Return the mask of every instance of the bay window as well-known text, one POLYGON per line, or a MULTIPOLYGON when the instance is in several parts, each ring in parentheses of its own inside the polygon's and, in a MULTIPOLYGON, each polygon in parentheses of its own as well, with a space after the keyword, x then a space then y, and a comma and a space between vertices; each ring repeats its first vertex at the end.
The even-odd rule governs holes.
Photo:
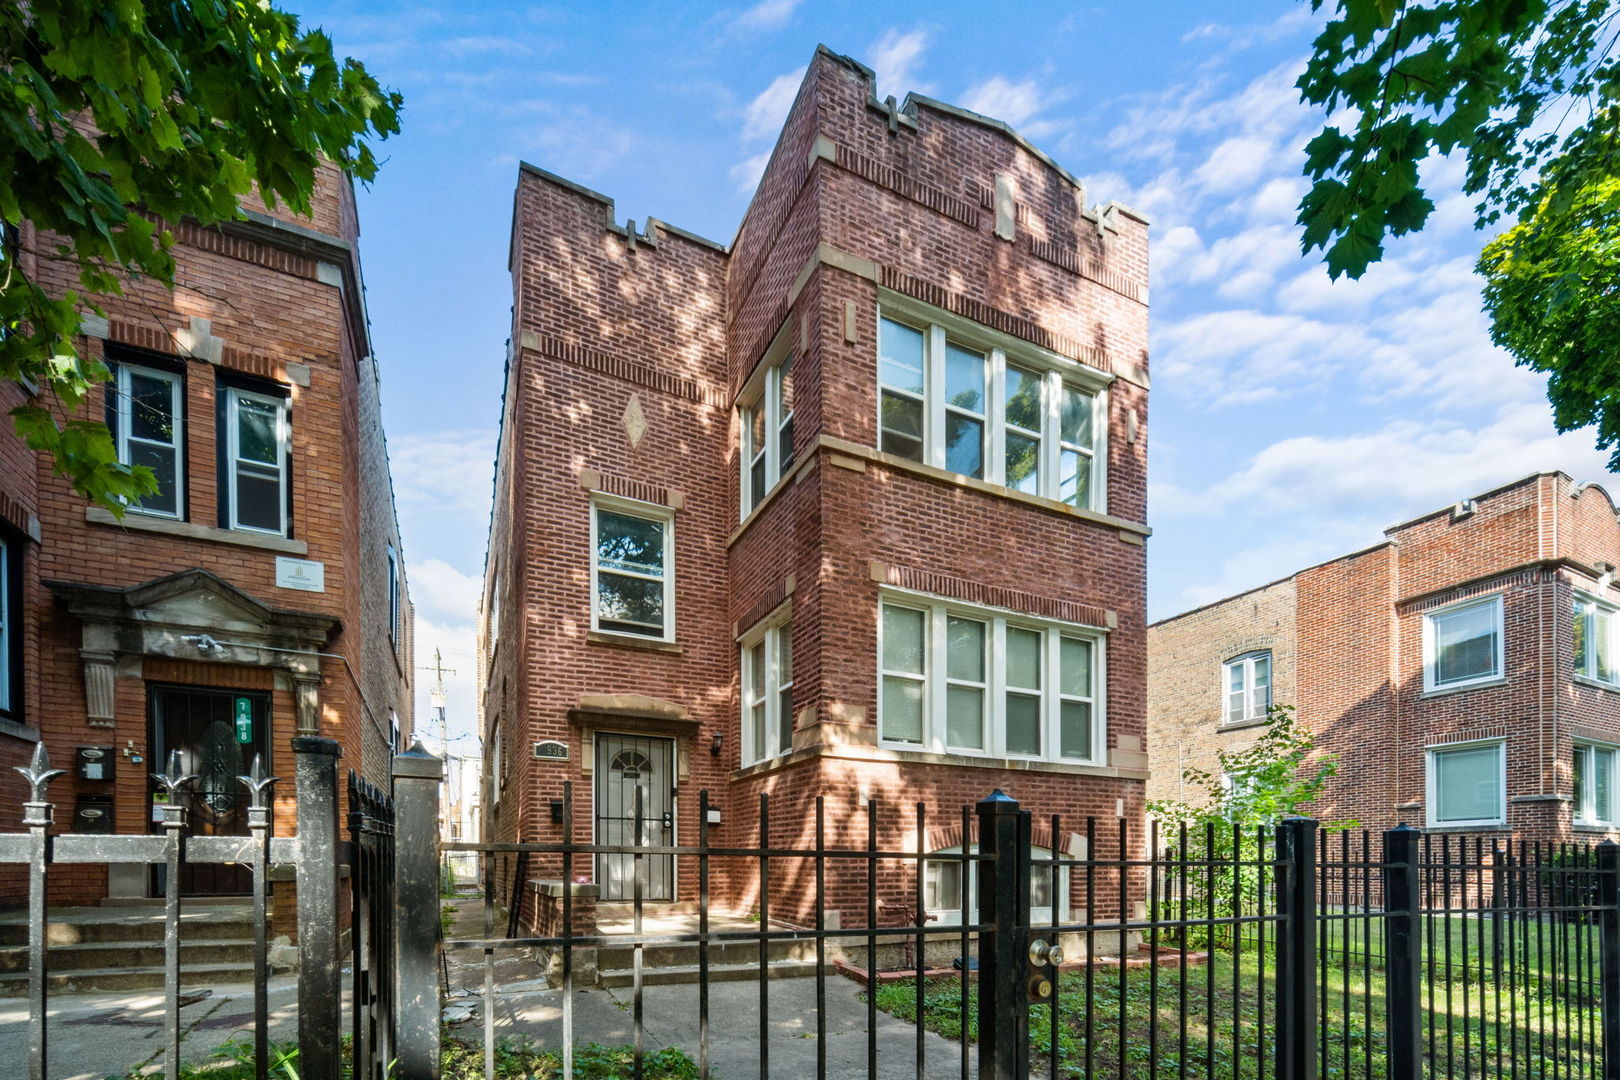
POLYGON ((1501 740, 1430 748, 1427 753, 1427 791, 1428 823, 1430 827, 1491 826, 1504 824, 1506 819, 1505 776, 1505 745, 1501 740))
POLYGON ((1616 751, 1613 747, 1578 743, 1574 747, 1573 767, 1574 795, 1573 817, 1576 824, 1611 827, 1616 824, 1614 800, 1616 751))
POLYGON ((886 595, 880 605, 879 689, 879 740, 892 748, 978 756, 999 756, 1094 764, 1103 760, 1104 720, 1100 697, 1101 635, 1090 628, 1040 621, 971 606, 899 595, 886 595))
POLYGON ((739 503, 741 517, 746 517, 791 469, 795 456, 793 428, 794 412, 794 388, 793 357, 790 352, 780 360, 765 367, 762 378, 747 402, 739 408, 742 471, 739 503))
POLYGON ((157 491, 130 503, 128 510, 161 517, 178 518, 184 517, 183 450, 182 436, 183 380, 178 372, 120 362, 109 363, 112 376, 107 388, 105 418, 120 464, 150 468, 157 483, 157 491))
POLYGON ((791 752, 794 721, 792 702, 792 632, 790 622, 767 627, 743 638, 741 654, 742 733, 742 761, 745 766, 791 752))
POLYGON ((1099 436, 1104 429, 1105 405, 1101 391, 1107 377, 1086 372, 1055 354, 1008 339, 987 330, 953 324, 951 329, 925 318, 890 312, 880 316, 878 332, 878 448, 884 453, 1085 509, 1104 511, 1099 436))
POLYGON ((1616 634, 1617 612, 1614 607, 1584 594, 1577 594, 1574 603, 1573 638, 1575 674, 1585 678, 1613 685, 1620 685, 1620 644, 1616 634))

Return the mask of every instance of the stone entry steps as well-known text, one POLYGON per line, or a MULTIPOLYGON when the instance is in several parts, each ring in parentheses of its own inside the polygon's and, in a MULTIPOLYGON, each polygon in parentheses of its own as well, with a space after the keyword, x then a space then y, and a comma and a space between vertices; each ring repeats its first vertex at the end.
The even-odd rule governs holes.
MULTIPOLYGON (((47 986, 52 993, 161 988, 164 983, 164 913, 161 905, 57 908, 49 912, 47 926, 47 986)), ((251 908, 244 903, 201 901, 181 906, 181 987, 186 990, 252 981, 253 926, 251 908)), ((28 927, 25 913, 0 914, 0 997, 24 996, 28 981, 28 927)))
MULTIPOLYGON (((642 985, 651 986, 698 982, 700 946, 695 942, 644 946, 642 950, 642 985)), ((760 942, 741 940, 710 943, 708 951, 708 976, 711 982, 758 980, 760 942)), ((817 973, 814 941, 781 939, 766 943, 767 977, 771 979, 811 976, 817 973)), ((634 945, 612 944, 597 948, 597 984, 605 988, 620 988, 634 985, 634 945)), ((692 904, 644 909, 643 933, 650 936, 697 934, 700 922, 692 904)), ((628 934, 634 932, 633 914, 616 905, 601 905, 597 910, 599 934, 628 934)), ((710 914, 709 932, 759 932, 760 922, 726 914, 710 914)))

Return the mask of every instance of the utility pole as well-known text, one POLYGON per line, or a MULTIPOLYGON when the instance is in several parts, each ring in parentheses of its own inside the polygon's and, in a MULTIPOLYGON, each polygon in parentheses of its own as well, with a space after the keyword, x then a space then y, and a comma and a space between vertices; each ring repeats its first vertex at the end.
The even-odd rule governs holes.
POLYGON ((441 830, 447 825, 450 819, 459 813, 459 799, 447 790, 451 774, 457 771, 457 765, 451 759, 448 743, 446 708, 447 696, 444 683, 445 675, 455 675, 456 671, 443 665, 441 650, 437 646, 434 651, 434 664, 430 667, 422 667, 418 670, 434 672, 436 681, 430 692, 430 701, 437 714, 441 743, 441 754, 445 761, 445 768, 441 780, 441 830), (451 799, 445 799, 444 794, 452 794, 451 799))

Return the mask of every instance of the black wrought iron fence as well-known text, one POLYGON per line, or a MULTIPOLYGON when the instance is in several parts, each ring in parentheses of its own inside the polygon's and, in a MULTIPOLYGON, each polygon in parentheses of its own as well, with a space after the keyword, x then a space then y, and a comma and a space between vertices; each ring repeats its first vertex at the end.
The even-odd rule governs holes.
POLYGON ((708 793, 698 794, 698 835, 682 844, 590 844, 567 786, 555 842, 447 845, 482 861, 485 892, 483 936, 439 939, 440 855, 436 842, 440 762, 418 749, 394 758, 391 793, 349 777, 347 847, 338 845, 336 744, 304 738, 296 742, 298 837, 270 837, 269 794, 276 781, 259 766, 242 779, 253 806, 248 837, 184 837, 186 778, 174 762, 160 780, 174 793, 158 836, 50 835, 49 766, 42 749, 27 770, 26 834, 0 836, 0 860, 30 867, 30 1077, 48 1076, 46 894, 52 866, 77 862, 142 862, 166 867, 167 1075, 179 1074, 180 865, 229 861, 252 867, 256 936, 256 1051, 262 1076, 267 1052, 265 934, 271 867, 294 865, 298 882, 300 1076, 335 1080, 345 1072, 338 1029, 343 990, 338 949, 345 918, 350 936, 353 1077, 429 1080, 440 1075, 440 951, 481 959, 484 1068, 493 1077, 499 1039, 497 950, 534 949, 554 980, 562 1074, 574 1074, 579 995, 608 951, 626 957, 632 1076, 646 1071, 648 1001, 670 991, 652 973, 680 949, 695 962, 693 1056, 703 1077, 817 1075, 1118 1078, 1122 1080, 1393 1080, 1494 1075, 1515 1080, 1620 1080, 1620 846, 1506 843, 1497 848, 1476 834, 1320 832, 1314 822, 1292 818, 1269 828, 1137 830, 1124 820, 1034 818, 1001 792, 947 814, 868 801, 855 817, 819 798, 798 804, 761 795, 743 835, 758 843, 716 842, 708 793), (621 924, 606 925, 586 897, 604 855, 630 893, 621 924), (647 900, 647 861, 658 860, 693 911, 691 926, 675 925, 647 900), (732 996, 717 1015, 714 976, 743 968, 751 983, 746 1010, 732 996), (722 917, 717 900, 747 895, 755 921, 722 917), (783 1011, 791 1011, 814 1052, 783 1042, 783 1011), (833 1035, 861 1040, 858 1055, 832 1055, 833 1035), (786 950, 801 982, 774 984, 786 950), (717 1069, 718 1043, 746 1049, 717 1069), (347 865, 349 893, 341 910, 340 870, 347 865))

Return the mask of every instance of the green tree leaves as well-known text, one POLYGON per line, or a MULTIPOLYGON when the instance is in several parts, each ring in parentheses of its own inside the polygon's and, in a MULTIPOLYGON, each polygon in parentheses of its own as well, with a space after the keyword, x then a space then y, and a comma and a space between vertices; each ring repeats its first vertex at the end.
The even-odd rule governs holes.
POLYGON ((1492 339, 1532 369, 1549 374, 1548 393, 1554 405, 1554 421, 1560 432, 1595 425, 1597 446, 1611 450, 1609 469, 1620 471, 1620 177, 1608 177, 1578 189, 1549 191, 1527 219, 1486 245, 1477 268, 1485 279, 1484 301, 1493 321, 1492 339))
POLYGON ((269 204, 308 214, 319 163, 333 160, 362 182, 374 178, 378 166, 369 142, 397 132, 400 96, 381 88, 359 62, 336 59, 325 33, 301 30, 296 17, 254 0, 144 4, 135 0, 39 0, 0 8, 0 220, 9 227, 28 221, 40 231, 35 274, 26 273, 12 250, 0 270, 0 378, 23 382, 37 394, 13 415, 17 431, 34 449, 49 454, 79 492, 120 513, 125 499, 152 490, 150 473, 120 465, 100 423, 72 416, 105 369, 80 357, 75 346, 83 300, 62 288, 48 291, 35 280, 74 280, 84 295, 118 293, 124 276, 147 276, 173 286, 172 236, 161 223, 190 218, 207 225, 240 216, 239 200, 254 189, 269 204))
POLYGON ((1334 0, 1334 16, 1314 42, 1314 52, 1297 84, 1306 102, 1349 112, 1348 131, 1330 125, 1308 145, 1304 172, 1315 184, 1300 206, 1304 251, 1323 249, 1331 276, 1358 277, 1381 256, 1383 239, 1421 229, 1433 207, 1422 188, 1417 167, 1429 154, 1464 149, 1467 164, 1464 190, 1474 197, 1481 227, 1537 205, 1548 191, 1565 186, 1579 189, 1594 171, 1613 174, 1620 119, 1613 107, 1620 90, 1620 63, 1615 56, 1615 0, 1447 0, 1417 7, 1399 0, 1334 0))
POLYGON ((1519 223, 1486 247, 1479 261, 1494 340, 1522 365, 1544 373, 1560 432, 1596 424, 1599 448, 1614 448, 1608 466, 1620 471, 1620 264, 1616 254, 1620 225, 1620 0, 1443 0, 1417 7, 1402 0, 1333 0, 1334 16, 1316 40, 1314 53, 1297 84, 1305 101, 1351 114, 1348 132, 1330 124, 1307 145, 1304 172, 1314 183, 1298 208, 1304 251, 1323 250, 1330 276, 1358 278, 1383 255, 1383 239, 1421 229, 1435 207, 1421 187, 1418 166, 1429 154, 1461 151, 1465 161, 1464 191, 1476 199, 1476 224, 1482 229, 1516 217, 1519 223))

